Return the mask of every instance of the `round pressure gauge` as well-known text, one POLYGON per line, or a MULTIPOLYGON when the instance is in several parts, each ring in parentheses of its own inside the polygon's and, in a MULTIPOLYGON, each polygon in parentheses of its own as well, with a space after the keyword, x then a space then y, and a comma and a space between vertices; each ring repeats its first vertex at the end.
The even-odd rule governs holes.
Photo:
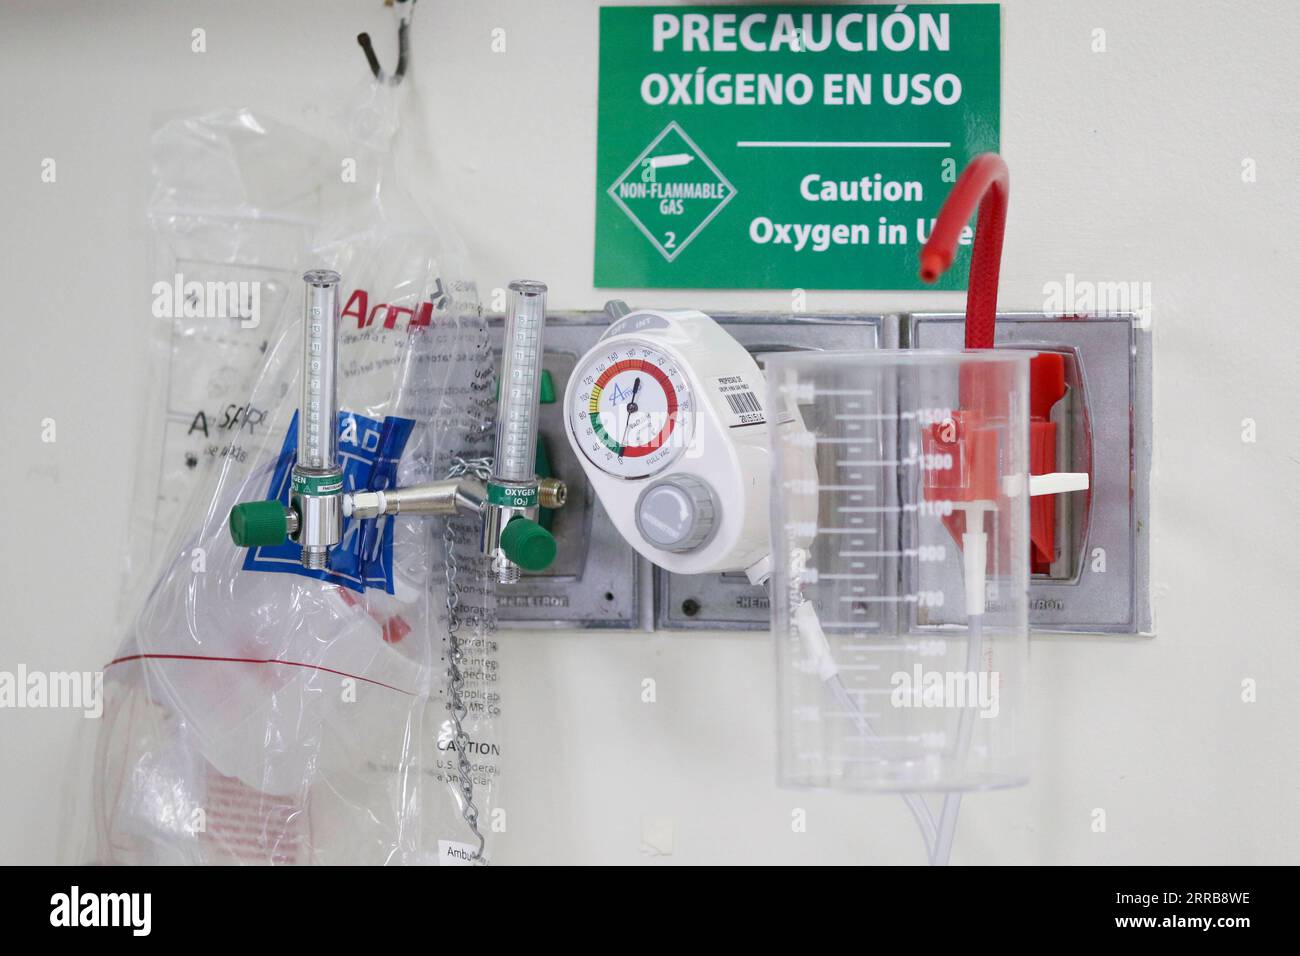
POLYGON ((639 342, 626 340, 595 348, 585 356, 573 374, 573 384, 567 415, 570 429, 578 447, 594 465, 610 475, 628 479, 642 478, 655 474, 673 462, 689 443, 693 425, 693 397, 686 376, 675 360, 656 347, 639 342))

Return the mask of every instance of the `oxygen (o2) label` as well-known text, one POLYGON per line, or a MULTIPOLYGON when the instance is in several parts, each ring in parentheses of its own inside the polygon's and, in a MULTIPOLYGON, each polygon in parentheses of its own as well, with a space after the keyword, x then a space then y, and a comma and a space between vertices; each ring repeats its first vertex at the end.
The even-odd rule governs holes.
POLYGON ((339 493, 343 487, 343 479, 341 471, 325 475, 306 475, 295 472, 292 476, 292 492, 299 495, 310 496, 321 496, 339 493))
POLYGON ((487 499, 490 504, 506 507, 523 509, 537 506, 539 501, 539 490, 536 484, 521 486, 506 485, 488 482, 486 490, 487 499))

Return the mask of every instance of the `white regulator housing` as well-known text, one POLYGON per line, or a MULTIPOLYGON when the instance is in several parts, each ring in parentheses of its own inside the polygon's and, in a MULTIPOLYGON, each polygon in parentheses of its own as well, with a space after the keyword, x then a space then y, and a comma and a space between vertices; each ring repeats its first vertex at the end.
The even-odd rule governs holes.
POLYGON ((746 570, 769 555, 769 499, 770 463, 764 377, 749 352, 708 316, 695 310, 637 310, 618 319, 579 362, 569 380, 564 400, 567 436, 596 493, 620 533, 644 557, 672 572, 685 574, 746 570))

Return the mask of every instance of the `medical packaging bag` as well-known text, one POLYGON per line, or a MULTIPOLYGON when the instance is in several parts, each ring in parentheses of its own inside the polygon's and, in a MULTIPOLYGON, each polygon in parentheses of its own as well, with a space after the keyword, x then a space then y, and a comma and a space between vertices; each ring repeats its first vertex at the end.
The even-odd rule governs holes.
POLYGON ((322 131, 307 133, 246 110, 220 110, 167 121, 152 136, 154 188, 148 211, 157 254, 149 337, 157 372, 149 386, 120 628, 104 669, 104 714, 90 742, 89 829, 71 853, 83 863, 482 863, 472 820, 487 834, 499 799, 499 692, 493 592, 473 518, 389 517, 346 521, 326 571, 304 569, 295 544, 245 549, 233 545, 226 520, 236 502, 284 499, 296 444, 302 341, 302 271, 324 267, 342 274, 342 321, 338 347, 339 443, 346 490, 370 490, 442 479, 491 454, 495 379, 487 331, 459 241, 445 221, 397 183, 405 149, 398 124, 400 89, 369 83, 322 131), (452 717, 449 622, 456 623, 473 806, 465 805, 452 717))

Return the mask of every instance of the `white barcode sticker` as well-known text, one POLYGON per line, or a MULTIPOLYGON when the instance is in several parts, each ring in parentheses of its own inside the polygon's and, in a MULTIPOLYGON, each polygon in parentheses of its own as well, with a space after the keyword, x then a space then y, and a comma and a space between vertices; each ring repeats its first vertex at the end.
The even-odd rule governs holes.
POLYGON ((712 382, 724 401, 727 413, 724 417, 724 424, 731 428, 753 425, 764 424, 766 421, 760 397, 762 387, 760 382, 751 380, 752 376, 742 375, 715 377, 712 382))

